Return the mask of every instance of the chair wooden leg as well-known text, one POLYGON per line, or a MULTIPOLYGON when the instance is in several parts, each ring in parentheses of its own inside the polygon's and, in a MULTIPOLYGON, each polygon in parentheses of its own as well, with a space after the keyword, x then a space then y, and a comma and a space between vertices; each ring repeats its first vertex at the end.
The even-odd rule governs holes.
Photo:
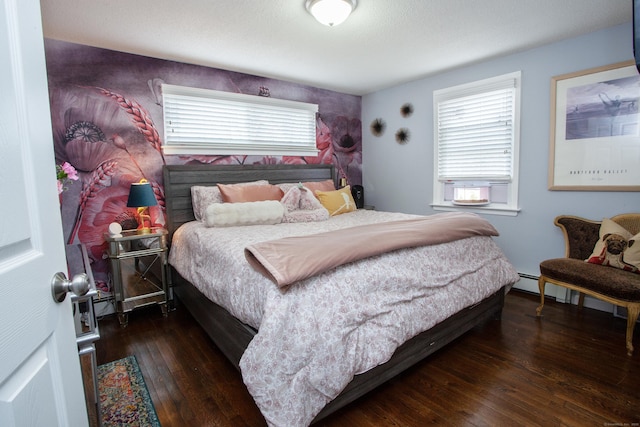
POLYGON ((579 295, 578 306, 580 309, 583 308, 584 302, 585 294, 581 292, 579 292, 579 295))
POLYGON ((640 313, 640 304, 635 304, 627 307, 627 319, 626 342, 627 353, 630 357, 632 355, 634 348, 632 343, 636 322, 640 313))
POLYGON ((545 299, 545 290, 546 280, 542 274, 539 278, 538 283, 540 295, 541 301, 540 299, 540 304, 537 308, 536 310, 537 316, 541 316, 541 313, 544 305, 545 299))

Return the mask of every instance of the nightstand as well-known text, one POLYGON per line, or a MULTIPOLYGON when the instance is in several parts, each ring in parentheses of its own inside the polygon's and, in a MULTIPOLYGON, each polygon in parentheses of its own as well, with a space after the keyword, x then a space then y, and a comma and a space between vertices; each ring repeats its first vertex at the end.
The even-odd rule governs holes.
POLYGON ((113 286, 117 312, 121 326, 126 327, 128 323, 128 313, 136 308, 156 304, 160 306, 163 315, 167 317, 169 296, 167 269, 167 231, 163 228, 152 228, 150 233, 141 234, 136 230, 124 231, 118 235, 105 234, 105 239, 109 245, 108 252, 112 270, 113 286))
POLYGON ((93 300, 98 294, 95 284, 86 247, 82 244, 66 245, 68 277, 73 277, 78 274, 83 273, 87 274, 89 280, 90 288, 86 294, 79 296, 71 292, 69 293, 72 303, 78 351, 83 371, 87 366, 91 371, 92 387, 88 388, 85 383, 85 396, 87 404, 95 405, 98 423, 100 419, 100 414, 97 373, 97 363, 95 342, 100 339, 100 335, 94 308, 93 300))

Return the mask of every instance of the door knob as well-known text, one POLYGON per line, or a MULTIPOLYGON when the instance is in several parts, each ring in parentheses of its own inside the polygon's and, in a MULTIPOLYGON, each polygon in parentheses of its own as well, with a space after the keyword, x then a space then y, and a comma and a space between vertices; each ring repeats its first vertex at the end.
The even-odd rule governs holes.
POLYGON ((67 292, 73 292, 75 295, 80 296, 84 295, 90 290, 90 283, 87 274, 81 273, 74 276, 72 280, 68 280, 65 274, 61 272, 59 272, 54 275, 51 283, 52 285, 52 296, 56 302, 61 302, 65 299, 67 292))

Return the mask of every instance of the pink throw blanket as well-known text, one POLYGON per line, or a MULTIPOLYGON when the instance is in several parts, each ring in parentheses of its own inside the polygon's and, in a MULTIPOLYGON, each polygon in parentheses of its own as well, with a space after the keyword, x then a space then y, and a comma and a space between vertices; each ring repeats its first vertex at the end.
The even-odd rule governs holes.
POLYGON ((489 222, 475 214, 452 212, 432 215, 420 218, 359 226, 306 236, 290 237, 249 245, 245 249, 245 257, 253 268, 273 281, 280 287, 285 287, 298 281, 315 275, 344 264, 399 249, 445 243, 473 236, 497 236, 498 232, 489 222))

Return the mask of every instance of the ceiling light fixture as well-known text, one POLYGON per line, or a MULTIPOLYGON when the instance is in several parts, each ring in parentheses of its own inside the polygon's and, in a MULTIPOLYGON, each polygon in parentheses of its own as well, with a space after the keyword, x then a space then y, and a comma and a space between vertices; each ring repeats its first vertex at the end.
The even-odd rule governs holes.
POLYGON ((357 5, 357 0, 306 0, 305 5, 306 8, 313 17, 319 22, 328 26, 335 26, 345 21, 357 5))

